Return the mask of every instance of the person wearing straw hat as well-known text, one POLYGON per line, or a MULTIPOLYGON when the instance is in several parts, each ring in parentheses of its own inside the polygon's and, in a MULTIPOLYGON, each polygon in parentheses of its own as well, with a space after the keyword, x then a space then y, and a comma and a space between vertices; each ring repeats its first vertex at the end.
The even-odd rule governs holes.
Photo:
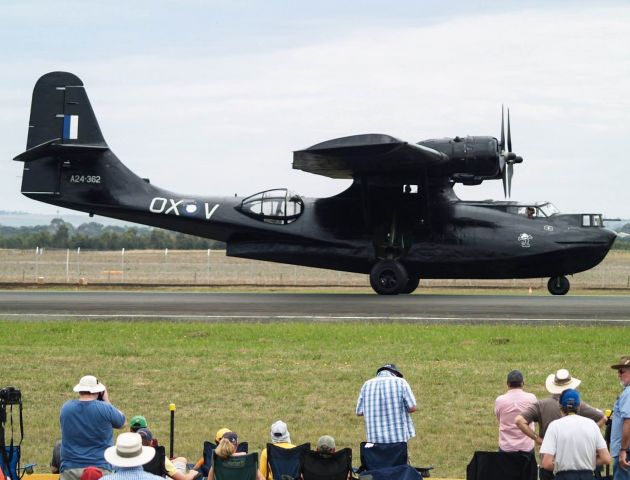
POLYGON ((115 467, 116 473, 107 476, 107 480, 155 480, 164 478, 145 471, 142 466, 150 461, 155 455, 155 448, 142 445, 142 438, 140 434, 133 432, 126 432, 119 435, 114 446, 107 448, 104 453, 105 460, 115 467))
MULTIPOLYGON (((567 369, 560 369, 553 373, 548 375, 544 384, 551 396, 537 401, 516 417, 515 424, 523 433, 535 441, 536 445, 541 445, 549 425, 553 421, 562 417, 559 401, 561 393, 567 389, 575 389, 581 384, 581 380, 572 376, 567 369), (538 433, 529 426, 533 422, 538 423, 539 427, 538 433)), ((591 406, 581 401, 576 414, 592 419, 601 427, 607 420, 602 411, 591 406)), ((544 469, 540 469, 540 480, 546 480, 554 478, 553 473, 544 469)), ((541 464, 543 458, 541 453, 541 464)))
POLYGON ((111 471, 111 467, 103 457, 103 452, 114 443, 113 438, 113 429, 123 428, 125 421, 125 415, 110 403, 109 395, 106 387, 96 377, 86 374, 72 390, 79 394, 79 398, 67 401, 62 407, 60 413, 61 443, 61 453, 60 476, 61 480, 80 480, 84 467, 95 466, 99 468, 106 474, 111 471))
POLYGON ((618 362, 610 367, 617 370, 620 385, 624 388, 614 405, 612 419, 610 445, 611 455, 614 459, 613 470, 613 480, 630 480, 630 385, 630 356, 622 356, 618 362))

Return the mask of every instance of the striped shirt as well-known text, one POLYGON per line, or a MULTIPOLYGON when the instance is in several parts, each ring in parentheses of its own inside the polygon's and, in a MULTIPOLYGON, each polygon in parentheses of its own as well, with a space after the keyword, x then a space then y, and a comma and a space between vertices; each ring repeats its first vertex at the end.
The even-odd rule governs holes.
POLYGON ((102 477, 107 480, 164 480, 164 477, 157 476, 148 472, 144 471, 142 466, 135 467, 116 467, 116 472, 112 474, 102 477))
POLYGON ((366 440, 373 443, 384 443, 405 442, 415 436, 414 425, 408 410, 416 406, 416 400, 407 381, 384 369, 374 377, 363 384, 357 403, 356 414, 365 416, 366 440))

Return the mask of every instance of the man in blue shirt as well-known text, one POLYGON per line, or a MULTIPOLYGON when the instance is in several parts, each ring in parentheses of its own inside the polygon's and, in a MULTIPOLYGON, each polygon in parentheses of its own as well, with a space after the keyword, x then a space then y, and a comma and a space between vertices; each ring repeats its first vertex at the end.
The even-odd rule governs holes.
POLYGON ((357 416, 363 416, 365 420, 366 440, 372 443, 385 443, 406 442, 416 434, 410 414, 416 411, 417 407, 414 395, 409 385, 395 364, 387 364, 377 370, 377 376, 365 382, 361 390, 357 403, 356 412, 357 416))
POLYGON ((610 366, 618 371, 619 381, 621 385, 624 389, 618 398, 614 406, 612 417, 610 448, 610 453, 614 460, 614 480, 630 480, 630 456, 628 453, 630 446, 630 356, 622 356, 617 364, 610 366))
POLYGON ((95 466, 99 468, 106 474, 111 472, 111 467, 103 456, 105 450, 113 444, 113 428, 122 428, 125 423, 125 415, 111 404, 106 387, 93 376, 88 375, 83 377, 73 390, 79 394, 79 399, 69 400, 62 406, 60 414, 61 440, 61 480, 80 480, 84 468, 88 466, 95 466))

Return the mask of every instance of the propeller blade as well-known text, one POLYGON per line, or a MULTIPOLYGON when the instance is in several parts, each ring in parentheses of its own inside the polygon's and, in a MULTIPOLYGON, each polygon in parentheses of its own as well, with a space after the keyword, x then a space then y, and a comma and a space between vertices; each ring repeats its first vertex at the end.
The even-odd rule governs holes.
POLYGON ((507 166, 507 170, 508 182, 507 180, 508 186, 508 196, 511 197, 511 186, 513 174, 513 164, 511 161, 507 166))
POLYGON ((502 179, 504 194, 504 198, 507 198, 507 186, 506 182, 507 182, 506 176, 507 172, 506 173, 506 168, 504 168, 502 174, 502 179))
POLYGON ((510 124, 510 111, 508 107, 507 114, 507 136, 508 148, 508 152, 512 151, 511 133, 510 124))
POLYGON ((502 104, 502 112, 501 129, 501 133, 500 150, 502 153, 505 149, 505 143, 504 124, 504 108, 502 104))

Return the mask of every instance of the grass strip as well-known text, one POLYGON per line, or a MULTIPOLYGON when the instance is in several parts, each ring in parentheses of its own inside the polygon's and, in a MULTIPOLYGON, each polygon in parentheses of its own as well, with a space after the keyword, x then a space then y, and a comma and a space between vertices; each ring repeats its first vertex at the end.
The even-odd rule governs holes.
POLYGON ((113 403, 130 416, 143 413, 161 443, 168 445, 169 403, 177 404, 175 452, 192 460, 200 456, 203 440, 211 439, 218 428, 225 426, 237 431, 253 450, 261 450, 269 438, 269 425, 279 418, 287 422, 294 443, 315 442, 321 434, 333 434, 339 446, 352 446, 358 464, 358 443, 364 439, 363 421, 353 414, 360 385, 383 363, 394 362, 402 369, 418 400, 420 410, 413 415, 418 436, 409 442, 413 464, 435 465, 435 477, 464 478, 466 465, 475 450, 497 449, 497 425, 493 414, 494 398, 505 391, 505 374, 515 367, 524 371, 526 389, 544 398, 544 379, 558 368, 566 368, 583 381, 581 390, 586 401, 602 409, 611 407, 620 390, 615 372, 608 367, 623 354, 628 354, 625 327, 567 326, 362 324, 248 323, 93 322, 72 320, 23 322, 0 319, 0 387, 14 385, 23 392, 25 435, 22 460, 40 464, 39 472, 46 471, 54 441, 59 437, 58 412, 64 401, 75 397, 71 389, 82 375, 94 374, 108 386, 113 403))

